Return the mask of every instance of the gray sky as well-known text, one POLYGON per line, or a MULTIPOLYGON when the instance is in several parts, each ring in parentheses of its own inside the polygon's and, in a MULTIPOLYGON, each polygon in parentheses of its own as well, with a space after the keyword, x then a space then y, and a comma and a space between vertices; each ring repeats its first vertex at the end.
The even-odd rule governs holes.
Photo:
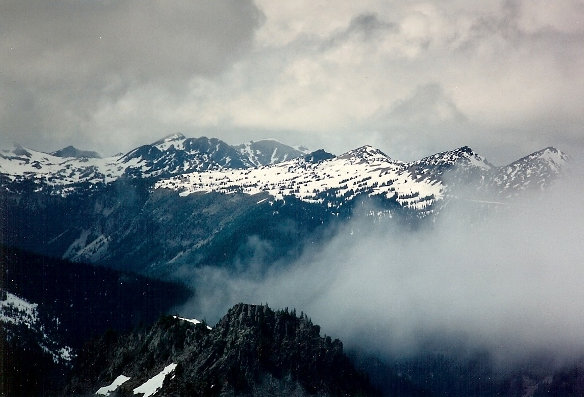
POLYGON ((515 0, 486 2, 454 0, 436 2, 376 0, 352 1, 327 1, 221 0, 212 2, 185 0, 53 0, 3 0, 0 4, 0 147, 19 142, 34 149, 51 151, 70 144, 108 154, 124 151, 178 130, 189 136, 215 136, 233 144, 272 136, 292 145, 302 144, 338 153, 367 143, 377 146, 394 158, 406 160, 468 144, 497 165, 552 144, 574 156, 584 152, 584 0, 515 0))

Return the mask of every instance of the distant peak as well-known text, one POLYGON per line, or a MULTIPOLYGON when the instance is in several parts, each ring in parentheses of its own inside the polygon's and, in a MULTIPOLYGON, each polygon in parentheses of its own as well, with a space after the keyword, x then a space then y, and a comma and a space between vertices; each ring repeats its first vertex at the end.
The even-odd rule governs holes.
POLYGON ((317 163, 326 160, 331 159, 335 157, 334 155, 322 149, 320 149, 315 151, 304 156, 305 161, 309 162, 310 163, 317 163))
POLYGON ((21 145, 17 143, 16 142, 12 151, 15 155, 19 156, 23 156, 30 157, 31 155, 29 151, 21 145))
POLYGON ((182 133, 178 132, 179 133, 174 133, 166 136, 159 140, 151 144, 153 145, 157 145, 169 142, 177 141, 186 139, 184 135, 182 133))
POLYGON ((365 160, 375 158, 381 158, 390 159, 385 153, 378 149, 370 145, 365 145, 358 148, 349 151, 338 157, 344 159, 357 157, 365 160))
POLYGON ((81 158, 102 158, 97 152, 94 151, 80 150, 71 145, 56 151, 50 154, 58 157, 81 158))
POLYGON ((303 145, 300 145, 293 148, 303 153, 308 154, 310 153, 310 149, 307 147, 303 145))
POLYGON ((561 151, 554 147, 550 146, 533 153, 536 154, 551 153, 558 154, 562 153, 561 151))
POLYGON ((556 148, 550 146, 535 152, 517 161, 532 160, 538 159, 550 161, 558 163, 564 163, 569 160, 568 156, 564 153, 556 148))
POLYGON ((471 147, 465 145, 453 151, 467 154, 475 154, 475 153, 471 147))
POLYGON ((262 139, 255 141, 251 141, 251 143, 271 142, 274 143, 282 144, 282 142, 277 139, 273 138, 264 138, 266 139, 262 139))
POLYGON ((425 157, 418 162, 423 164, 430 165, 455 164, 460 164, 459 160, 470 165, 487 170, 488 170, 494 167, 483 157, 474 151, 468 146, 463 146, 456 149, 438 153, 425 157))

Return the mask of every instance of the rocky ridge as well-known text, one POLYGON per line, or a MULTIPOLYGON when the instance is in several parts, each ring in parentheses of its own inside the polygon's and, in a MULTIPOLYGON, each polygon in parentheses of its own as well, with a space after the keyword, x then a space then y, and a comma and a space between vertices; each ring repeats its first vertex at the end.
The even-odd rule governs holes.
POLYGON ((369 384, 365 376, 357 372, 344 352, 341 341, 320 336, 320 328, 305 315, 285 310, 275 311, 264 305, 237 304, 211 329, 204 324, 175 317, 164 317, 149 329, 128 335, 108 334, 87 347, 80 355, 76 372, 65 393, 77 395, 97 393, 107 395, 115 391, 120 394, 137 393, 150 387, 151 392, 145 395, 182 395, 186 396, 239 395, 243 396, 280 395, 308 396, 374 395, 379 394, 369 384))

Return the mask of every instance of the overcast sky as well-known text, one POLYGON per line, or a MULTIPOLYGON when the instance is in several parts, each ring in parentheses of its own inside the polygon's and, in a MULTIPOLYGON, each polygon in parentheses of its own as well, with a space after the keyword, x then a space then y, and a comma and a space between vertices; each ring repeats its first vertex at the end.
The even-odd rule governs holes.
POLYGON ((0 0, 0 147, 7 147, 17 142, 37 150, 52 151, 70 144, 107 155, 127 150, 179 130, 187 136, 215 136, 233 144, 269 136, 293 145, 304 144, 315 150, 322 147, 336 154, 364 144, 374 144, 396 159, 408 160, 467 144, 496 164, 504 163, 551 144, 573 155, 584 154, 584 0, 437 1, 433 2, 388 0, 332 1, 219 0, 215 1, 171 0, 0 0))

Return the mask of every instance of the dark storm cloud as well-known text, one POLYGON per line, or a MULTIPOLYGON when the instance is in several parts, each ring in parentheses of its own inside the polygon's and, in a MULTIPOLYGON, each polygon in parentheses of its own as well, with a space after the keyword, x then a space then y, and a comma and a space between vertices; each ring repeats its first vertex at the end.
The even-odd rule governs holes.
MULTIPOLYGON (((143 96, 138 102, 148 103, 148 96, 167 91, 180 97, 187 91, 190 79, 195 76, 213 76, 219 74, 249 49, 255 29, 261 24, 262 16, 251 1, 196 1, 176 0, 156 1, 152 0, 96 1, 69 0, 51 1, 9 1, 0 4, 0 51, 2 55, 0 86, 3 93, 0 102, 0 127, 4 145, 9 138, 48 147, 64 138, 79 142, 78 134, 93 143, 98 142, 95 120, 104 107, 112 106, 137 112, 132 103, 138 96, 143 96)), ((111 135, 113 131, 101 131, 111 135)))

